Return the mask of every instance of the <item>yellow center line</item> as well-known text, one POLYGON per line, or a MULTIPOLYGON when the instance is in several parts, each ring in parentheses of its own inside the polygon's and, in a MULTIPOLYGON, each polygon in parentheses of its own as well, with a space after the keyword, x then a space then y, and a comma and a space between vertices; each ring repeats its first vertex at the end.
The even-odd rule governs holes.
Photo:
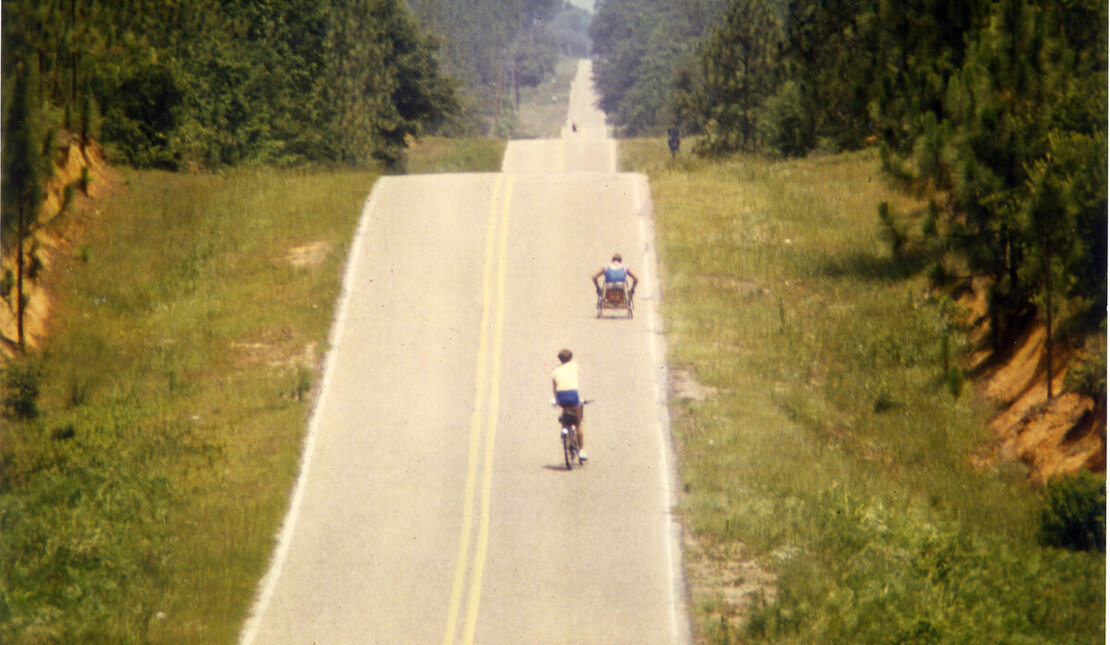
POLYGON ((499 411, 500 370, 501 364, 507 263, 508 225, 512 188, 512 177, 508 175, 502 205, 497 271, 497 299, 495 311, 491 383, 482 490, 481 512, 478 529, 478 540, 469 596, 469 610, 463 638, 464 645, 472 645, 476 628, 484 567, 489 539, 489 533, 495 441, 499 411))
POLYGON ((473 521, 479 440, 481 434, 482 406, 485 400, 488 383, 486 376, 490 309, 492 298, 491 291, 496 234, 498 206, 504 184, 504 175, 498 175, 493 187, 486 238, 483 268, 482 301, 477 358, 474 406, 470 426, 467 474, 464 493, 464 503, 456 567, 443 643, 449 645, 454 640, 469 556, 471 525, 473 521))

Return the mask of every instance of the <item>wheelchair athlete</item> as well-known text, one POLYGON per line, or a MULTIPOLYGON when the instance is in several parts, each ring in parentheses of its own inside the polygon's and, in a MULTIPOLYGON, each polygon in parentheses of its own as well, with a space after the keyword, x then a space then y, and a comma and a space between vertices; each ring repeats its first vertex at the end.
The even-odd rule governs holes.
POLYGON ((623 290, 627 288, 627 295, 631 298, 639 281, 636 275, 622 264, 622 255, 617 253, 612 256, 611 262, 596 272, 591 278, 598 296, 602 296, 611 289, 623 290), (599 282, 599 278, 604 278, 604 284, 599 282), (631 285, 627 284, 630 278, 631 285))

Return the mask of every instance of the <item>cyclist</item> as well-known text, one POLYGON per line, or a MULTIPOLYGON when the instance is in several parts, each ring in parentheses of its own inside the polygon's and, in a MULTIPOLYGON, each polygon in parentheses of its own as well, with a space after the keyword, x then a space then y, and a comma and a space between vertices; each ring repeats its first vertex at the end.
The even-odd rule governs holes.
POLYGON ((584 447, 583 416, 583 406, 578 392, 579 366, 573 359, 573 353, 568 349, 562 349, 557 356, 561 364, 552 371, 552 384, 556 403, 564 411, 574 414, 577 419, 578 433, 579 457, 584 463, 587 459, 584 447))
POLYGON ((622 257, 620 253, 615 253, 612 257, 611 262, 596 272, 592 277, 596 292, 600 296, 609 289, 621 289, 628 288, 628 296, 632 297, 639 280, 637 276, 622 263, 622 257), (599 278, 604 277, 604 285, 599 283, 599 278), (631 285, 626 284, 631 278, 631 285))

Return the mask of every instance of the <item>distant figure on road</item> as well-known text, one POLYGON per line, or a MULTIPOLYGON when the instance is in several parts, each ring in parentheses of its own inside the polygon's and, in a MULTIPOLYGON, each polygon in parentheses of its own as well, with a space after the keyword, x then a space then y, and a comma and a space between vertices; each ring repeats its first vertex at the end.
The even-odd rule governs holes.
POLYGON ((577 132, 577 126, 576 122, 573 122, 572 125, 572 130, 573 132, 577 132))
POLYGON ((573 353, 568 349, 562 349, 557 356, 561 364, 552 371, 552 384, 556 403, 562 410, 574 414, 577 419, 578 431, 579 459, 584 463, 587 459, 584 444, 583 419, 583 405, 579 396, 579 366, 573 359, 573 353))

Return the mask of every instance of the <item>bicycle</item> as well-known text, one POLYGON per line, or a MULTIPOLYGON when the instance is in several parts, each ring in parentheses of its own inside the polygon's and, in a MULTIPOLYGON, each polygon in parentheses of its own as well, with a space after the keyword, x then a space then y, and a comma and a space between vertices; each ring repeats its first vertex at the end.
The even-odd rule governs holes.
MULTIPOLYGON (((580 465, 585 465, 579 454, 578 431, 579 419, 571 409, 564 408, 559 418, 559 422, 561 426, 561 439, 563 447, 564 459, 567 470, 572 470, 575 460, 580 465)), ((582 400, 582 406, 592 403, 592 400, 582 400)), ((559 404, 553 403, 553 407, 559 404)))

